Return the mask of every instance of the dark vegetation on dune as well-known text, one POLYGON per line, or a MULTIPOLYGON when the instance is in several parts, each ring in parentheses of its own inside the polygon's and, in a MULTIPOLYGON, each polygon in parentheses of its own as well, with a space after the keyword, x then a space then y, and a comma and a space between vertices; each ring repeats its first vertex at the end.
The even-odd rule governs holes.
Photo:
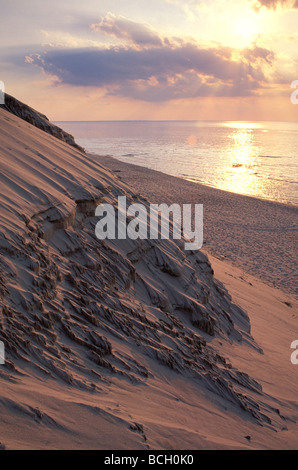
POLYGON ((0 104, 0 107, 4 109, 38 128, 78 149, 80 151, 84 152, 84 149, 75 142, 74 137, 49 121, 49 119, 44 115, 25 104, 21 102, 12 96, 6 93, 5 96, 5 104, 0 104))

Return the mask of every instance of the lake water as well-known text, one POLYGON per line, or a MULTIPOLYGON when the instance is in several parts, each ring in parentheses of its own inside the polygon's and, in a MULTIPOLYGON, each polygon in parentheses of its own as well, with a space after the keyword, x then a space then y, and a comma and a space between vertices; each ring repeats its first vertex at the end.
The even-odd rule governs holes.
POLYGON ((74 136, 77 143, 85 148, 88 153, 113 156, 125 162, 132 163, 202 183, 214 187, 234 192, 285 203, 298 205, 298 122, 242 122, 212 121, 117 121, 101 122, 59 122, 55 123, 74 136))

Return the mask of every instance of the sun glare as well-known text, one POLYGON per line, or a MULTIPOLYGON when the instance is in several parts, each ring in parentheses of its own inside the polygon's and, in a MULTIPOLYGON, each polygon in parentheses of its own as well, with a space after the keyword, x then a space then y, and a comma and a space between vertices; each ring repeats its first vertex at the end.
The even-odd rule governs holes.
POLYGON ((254 17, 244 16, 243 16, 236 19, 234 25, 234 32, 236 36, 241 38, 246 41, 251 42, 256 34, 258 34, 258 25, 256 20, 254 17))
POLYGON ((239 129, 258 129, 262 128, 262 124, 257 122, 253 122, 233 121, 227 121, 220 124, 222 125, 220 126, 225 127, 239 129))

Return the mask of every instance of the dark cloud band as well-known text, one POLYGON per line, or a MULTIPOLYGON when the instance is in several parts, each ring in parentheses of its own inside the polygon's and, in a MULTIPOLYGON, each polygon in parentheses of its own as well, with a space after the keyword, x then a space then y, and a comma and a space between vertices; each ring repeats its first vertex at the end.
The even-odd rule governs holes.
POLYGON ((237 60, 232 58, 232 50, 224 47, 210 48, 201 48, 195 43, 186 43, 179 46, 173 44, 141 49, 122 47, 113 47, 105 49, 90 48, 80 49, 52 49, 40 55, 32 56, 31 62, 39 66, 47 73, 58 78, 61 83, 78 86, 88 86, 105 88, 107 93, 125 96, 140 100, 151 101, 163 101, 200 96, 249 96, 264 85, 266 79, 262 67, 272 63, 273 55, 269 50, 257 47, 244 49, 237 60))
POLYGON ((257 0, 257 5, 261 7, 262 6, 263 6, 270 9, 275 9, 279 6, 280 6, 288 8, 298 8, 298 0, 257 0))

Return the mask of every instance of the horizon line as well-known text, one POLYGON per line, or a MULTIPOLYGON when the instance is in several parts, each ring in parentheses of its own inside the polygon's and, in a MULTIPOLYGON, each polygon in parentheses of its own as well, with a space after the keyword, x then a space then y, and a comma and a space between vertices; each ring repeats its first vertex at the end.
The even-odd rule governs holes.
POLYGON ((90 122, 88 123, 97 122, 240 122, 245 123, 245 122, 249 123, 260 122, 279 122, 298 123, 298 120, 243 120, 235 119, 231 120, 209 119, 165 119, 161 120, 157 119, 156 120, 152 119, 131 119, 114 120, 108 120, 54 120, 50 122, 90 122))

